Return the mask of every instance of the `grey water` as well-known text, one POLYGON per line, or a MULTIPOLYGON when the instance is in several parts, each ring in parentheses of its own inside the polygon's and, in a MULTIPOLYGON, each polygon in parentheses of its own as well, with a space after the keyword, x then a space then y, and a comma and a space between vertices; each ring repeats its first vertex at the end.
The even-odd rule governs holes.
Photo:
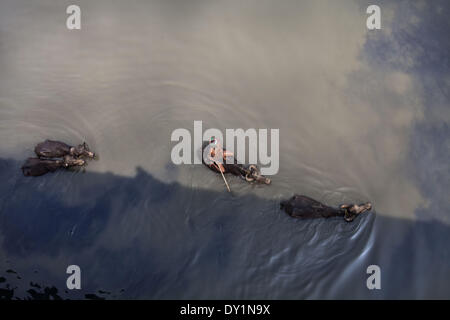
POLYGON ((6 0, 0 1, 0 251, 0 297, 33 298, 60 297, 71 299, 98 297, 113 299, 364 299, 450 298, 450 205, 448 194, 450 183, 450 132, 448 39, 450 6, 443 0, 433 5, 419 1, 381 2, 383 30, 367 30, 366 1, 178 1, 77 1, 81 9, 81 30, 66 29, 66 9, 70 2, 6 0), (201 165, 174 165, 171 160, 171 133, 179 127, 193 131, 194 120, 202 120, 204 128, 277 128, 280 133, 280 169, 270 186, 253 186, 235 177, 228 177, 232 194, 227 193, 221 178, 201 165), (86 141, 100 157, 81 172, 60 171, 37 178, 23 177, 19 168, 37 143, 48 138, 75 144, 86 141), (341 219, 295 220, 279 210, 279 202, 297 193, 304 194, 330 205, 371 201, 375 209, 348 224, 341 219), (74 263, 82 269, 82 290, 66 289, 66 268, 74 263), (381 289, 369 290, 366 285, 370 264, 381 268, 381 289))

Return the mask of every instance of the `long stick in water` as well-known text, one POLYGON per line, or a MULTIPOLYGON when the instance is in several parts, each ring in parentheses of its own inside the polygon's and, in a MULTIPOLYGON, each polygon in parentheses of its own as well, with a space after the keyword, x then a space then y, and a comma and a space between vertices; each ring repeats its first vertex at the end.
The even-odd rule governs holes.
POLYGON ((218 163, 216 162, 215 162, 218 167, 224 181, 228 190, 228 192, 231 192, 230 188, 223 173, 222 169, 218 163))

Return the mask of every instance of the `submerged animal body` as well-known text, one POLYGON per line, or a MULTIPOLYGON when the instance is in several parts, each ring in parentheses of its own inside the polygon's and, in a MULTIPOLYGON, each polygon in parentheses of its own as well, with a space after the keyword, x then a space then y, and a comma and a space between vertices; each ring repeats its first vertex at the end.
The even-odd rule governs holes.
POLYGON ((26 162, 22 167, 22 171, 25 176, 40 176, 45 174, 49 172, 53 172, 60 168, 64 166, 63 161, 59 160, 46 160, 38 158, 28 158, 26 162))
POLYGON ((33 158, 28 158, 24 165, 21 167, 24 176, 40 176, 45 174, 49 172, 53 172, 61 168, 67 168, 77 166, 83 166, 85 163, 85 161, 81 159, 77 159, 67 154, 62 160, 49 159, 33 158))
POLYGON ((297 218, 308 219, 319 218, 342 217, 349 222, 353 221, 356 217, 358 215, 368 210, 371 210, 372 206, 369 202, 360 205, 352 204, 345 204, 338 207, 340 208, 334 208, 323 204, 309 197, 302 195, 294 195, 291 199, 281 202, 280 207, 288 214, 292 217, 297 218))
POLYGON ((76 157, 83 157, 94 158, 95 154, 89 150, 88 144, 84 143, 77 146, 71 146, 63 142, 50 140, 46 140, 40 143, 35 147, 35 151, 36 155, 40 158, 59 158, 64 156, 69 155, 76 157))

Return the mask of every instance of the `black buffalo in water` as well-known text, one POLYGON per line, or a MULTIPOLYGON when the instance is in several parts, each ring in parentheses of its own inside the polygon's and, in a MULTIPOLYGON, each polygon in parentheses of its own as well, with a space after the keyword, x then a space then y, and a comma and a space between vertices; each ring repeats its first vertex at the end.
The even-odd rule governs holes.
POLYGON ((70 146, 65 143, 58 141, 49 140, 45 140, 45 141, 36 145, 35 150, 36 155, 40 158, 48 158, 46 159, 63 157, 69 155, 77 158, 80 157, 94 158, 95 154, 89 150, 88 144, 84 143, 77 146, 70 146))
POLYGON ((282 201, 280 207, 285 210, 286 213, 293 217, 306 219, 319 218, 342 217, 348 222, 353 221, 356 217, 358 215, 366 211, 371 210, 372 206, 370 202, 358 205, 354 204, 346 204, 340 205, 337 209, 323 204, 309 197, 301 195, 294 195, 290 200, 282 201))
POLYGON ((78 159, 70 155, 65 155, 62 160, 34 158, 28 158, 26 162, 22 167, 22 171, 25 176, 40 176, 45 174, 49 172, 53 172, 61 168, 66 168, 78 166, 83 166, 86 162, 82 159, 78 159))
POLYGON ((225 149, 224 150, 218 140, 213 138, 210 142, 204 143, 202 147, 202 163, 213 171, 217 173, 221 172, 225 174, 230 173, 236 176, 240 177, 248 182, 255 183, 270 185, 271 181, 270 179, 261 175, 259 168, 255 165, 244 166, 238 162, 233 153, 229 152, 225 149), (215 161, 217 152, 217 158, 221 159, 221 161, 215 161), (208 163, 204 161, 206 157, 208 163))
POLYGON ((38 144, 37 144, 34 151, 39 158, 28 158, 26 162, 22 167, 22 171, 25 176, 40 176, 49 172, 53 172, 60 168, 83 167, 87 162, 82 158, 94 158, 95 154, 89 150, 88 144, 84 143, 77 146, 71 146, 63 142, 50 140, 46 140, 38 144))

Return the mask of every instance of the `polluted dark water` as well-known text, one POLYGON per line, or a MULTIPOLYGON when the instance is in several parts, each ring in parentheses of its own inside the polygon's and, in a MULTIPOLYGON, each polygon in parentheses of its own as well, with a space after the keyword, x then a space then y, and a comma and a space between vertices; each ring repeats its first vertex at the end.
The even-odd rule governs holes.
POLYGON ((67 30, 67 2, 2 0, 0 10, 0 299, 446 299, 450 299, 450 162, 450 81, 449 1, 381 1, 382 30, 366 29, 368 1, 205 1, 76 1, 81 9, 81 30, 67 30), (269 186, 254 186, 236 177, 227 177, 232 193, 228 193, 221 177, 201 165, 173 164, 171 134, 177 129, 188 129, 194 139, 194 121, 202 121, 203 129, 279 129, 279 170, 269 186), (20 169, 26 158, 33 155, 34 145, 46 139, 61 140, 73 145, 86 141, 98 155, 82 172, 62 170, 39 177, 24 177, 20 169), (301 193, 331 206, 370 201, 374 208, 348 223, 341 218, 296 220, 280 210, 280 201, 301 193), (72 264, 81 268, 81 290, 68 290, 66 269, 72 264), (371 266, 380 267, 380 288, 368 289, 371 266))

